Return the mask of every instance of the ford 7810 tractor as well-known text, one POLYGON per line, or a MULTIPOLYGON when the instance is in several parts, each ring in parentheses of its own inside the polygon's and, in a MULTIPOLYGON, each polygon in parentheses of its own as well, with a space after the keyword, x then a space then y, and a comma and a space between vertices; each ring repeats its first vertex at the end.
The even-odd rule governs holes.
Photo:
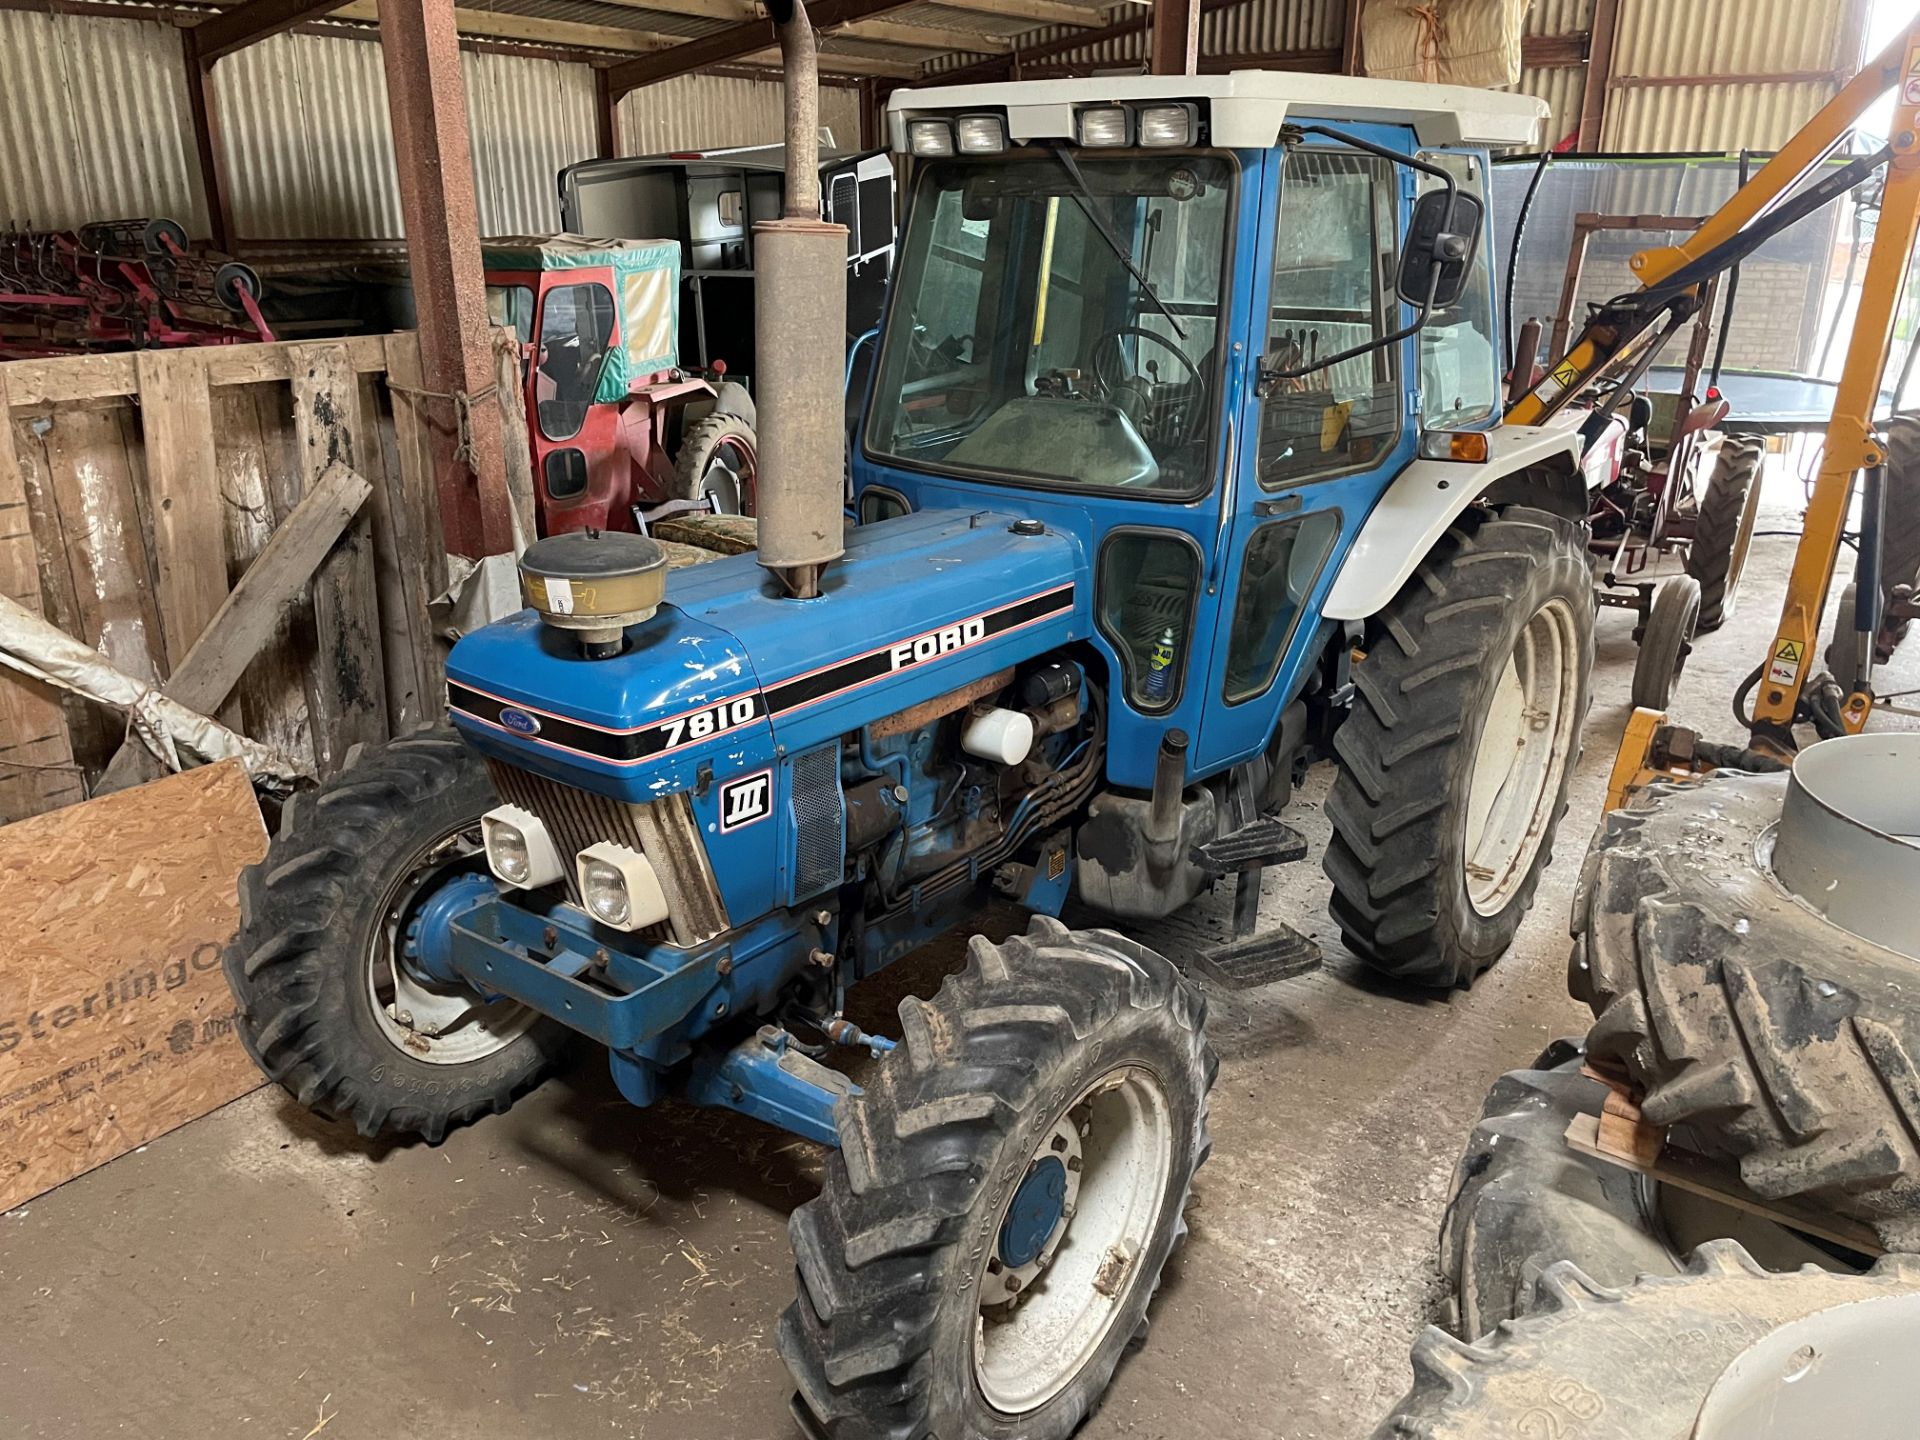
MULTIPOLYGON (((1487 148, 1529 142, 1544 108, 1526 97, 1303 74, 1097 79, 896 92, 891 137, 918 170, 853 469, 859 525, 844 530, 838 331, 846 238, 820 220, 799 159, 787 219, 761 228, 759 550, 672 571, 647 536, 583 532, 542 540, 522 557, 526 611, 461 639, 447 667, 452 727, 374 748, 288 810, 268 858, 244 879, 244 930, 229 963, 253 1055, 303 1102, 373 1133, 425 1136, 504 1107, 548 1072, 576 1032, 599 1042, 626 1097, 727 1106, 831 1147, 823 1192, 791 1220, 800 1290, 779 1328, 802 1426, 830 1439, 1060 1440, 1090 1412, 1146 1318, 1209 1142, 1204 987, 1127 933, 1231 879, 1238 933, 1199 963, 1212 984, 1259 983, 1309 966, 1311 941, 1254 923, 1261 871, 1305 849, 1283 815, 1304 764, 1331 755, 1333 910, 1350 949, 1368 964, 1422 986, 1463 985, 1501 954, 1531 900, 1565 797, 1588 697, 1593 612, 1575 431, 1502 427, 1484 213, 1487 148), (1024 936, 971 940, 968 963, 930 998, 904 1001, 894 1035, 864 1034, 842 1011, 848 988, 977 914, 997 894, 1035 913, 1024 936), (1072 898, 1111 928, 1070 930, 1056 918, 1072 898)), ((804 18, 780 26, 791 60, 807 46, 804 18)))

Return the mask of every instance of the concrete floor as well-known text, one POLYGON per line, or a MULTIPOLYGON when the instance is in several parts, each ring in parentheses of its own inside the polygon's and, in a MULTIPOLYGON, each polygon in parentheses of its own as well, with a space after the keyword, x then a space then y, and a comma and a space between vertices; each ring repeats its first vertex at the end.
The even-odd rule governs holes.
MULTIPOLYGON (((738 1117, 673 1107, 632 1111, 593 1063, 437 1148, 368 1146, 305 1115, 275 1088, 251 1096, 0 1219, 0 1427, 8 1436, 456 1440, 471 1437, 786 1437, 789 1383, 772 1341, 777 1315, 793 1294, 785 1218, 818 1187, 820 1151, 738 1117)), ((1407 1348, 1439 1299, 1433 1245, 1455 1158, 1490 1082, 1587 1018, 1563 991, 1569 899, 1627 708, 1631 618, 1602 613, 1593 712, 1559 852, 1513 951, 1470 993, 1440 1000, 1379 987, 1341 949, 1325 915, 1323 766, 1299 809, 1315 858, 1269 880, 1264 910, 1317 934, 1330 958, 1320 975, 1215 1003, 1212 1030, 1223 1062, 1213 1108, 1216 1148, 1195 1189, 1192 1237, 1156 1302, 1152 1342, 1123 1367, 1086 1440, 1209 1435, 1341 1440, 1367 1435, 1407 1382, 1407 1348)), ((1763 653, 1793 541, 1766 537, 1757 542, 1742 610, 1726 631, 1702 641, 1683 684, 1677 717, 1730 739, 1726 697, 1763 653)), ((905 990, 930 993, 961 949, 943 942, 891 971, 862 1013, 882 1021, 905 990)), ((1179 958, 1226 927, 1226 892, 1140 937, 1179 958)), ((1796 524, 1799 485, 1774 477, 1762 529, 1796 524)), ((1003 909, 982 928, 1001 934, 1024 921, 1003 909)))

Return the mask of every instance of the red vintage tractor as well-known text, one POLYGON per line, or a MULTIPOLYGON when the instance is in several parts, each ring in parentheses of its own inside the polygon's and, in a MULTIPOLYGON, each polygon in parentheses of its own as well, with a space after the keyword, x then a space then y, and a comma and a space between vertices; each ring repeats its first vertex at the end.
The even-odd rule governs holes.
POLYGON ((676 344, 680 249, 676 241, 592 239, 559 235, 489 240, 482 247, 491 320, 514 329, 520 338, 540 530, 544 535, 584 529, 641 530, 657 515, 690 510, 737 515, 754 514, 757 465, 753 402, 743 386, 727 379, 722 360, 702 375, 680 369, 676 344))

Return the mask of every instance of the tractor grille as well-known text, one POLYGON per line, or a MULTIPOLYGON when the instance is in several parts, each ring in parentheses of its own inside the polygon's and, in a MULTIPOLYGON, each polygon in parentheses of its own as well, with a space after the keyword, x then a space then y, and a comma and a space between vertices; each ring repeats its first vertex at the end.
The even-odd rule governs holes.
POLYGON ((794 901, 807 899, 841 880, 844 868, 844 819, 840 781, 839 749, 836 742, 798 755, 792 762, 792 801, 795 825, 794 901))
POLYGON ((487 765, 494 788, 502 801, 528 810, 543 821, 566 863, 565 887, 573 905, 583 903, 572 861, 579 852, 602 840, 624 845, 651 859, 670 908, 670 920, 634 934, 652 942, 694 946, 729 928, 726 911, 694 819, 689 798, 683 793, 645 804, 631 804, 557 782, 490 760, 487 765))

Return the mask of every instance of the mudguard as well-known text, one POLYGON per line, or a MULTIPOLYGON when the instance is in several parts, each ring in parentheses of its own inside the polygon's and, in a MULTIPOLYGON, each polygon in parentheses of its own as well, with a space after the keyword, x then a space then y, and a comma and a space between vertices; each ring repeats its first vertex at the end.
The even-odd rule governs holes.
POLYGON ((1378 612, 1399 592, 1418 564, 1456 519, 1497 480, 1539 466, 1563 467, 1571 474, 1580 474, 1582 446, 1575 413, 1571 425, 1558 423, 1543 427, 1504 426, 1491 432, 1491 458, 1484 464, 1416 459, 1397 476, 1369 515, 1337 575, 1323 607, 1324 619, 1362 620, 1378 612))

